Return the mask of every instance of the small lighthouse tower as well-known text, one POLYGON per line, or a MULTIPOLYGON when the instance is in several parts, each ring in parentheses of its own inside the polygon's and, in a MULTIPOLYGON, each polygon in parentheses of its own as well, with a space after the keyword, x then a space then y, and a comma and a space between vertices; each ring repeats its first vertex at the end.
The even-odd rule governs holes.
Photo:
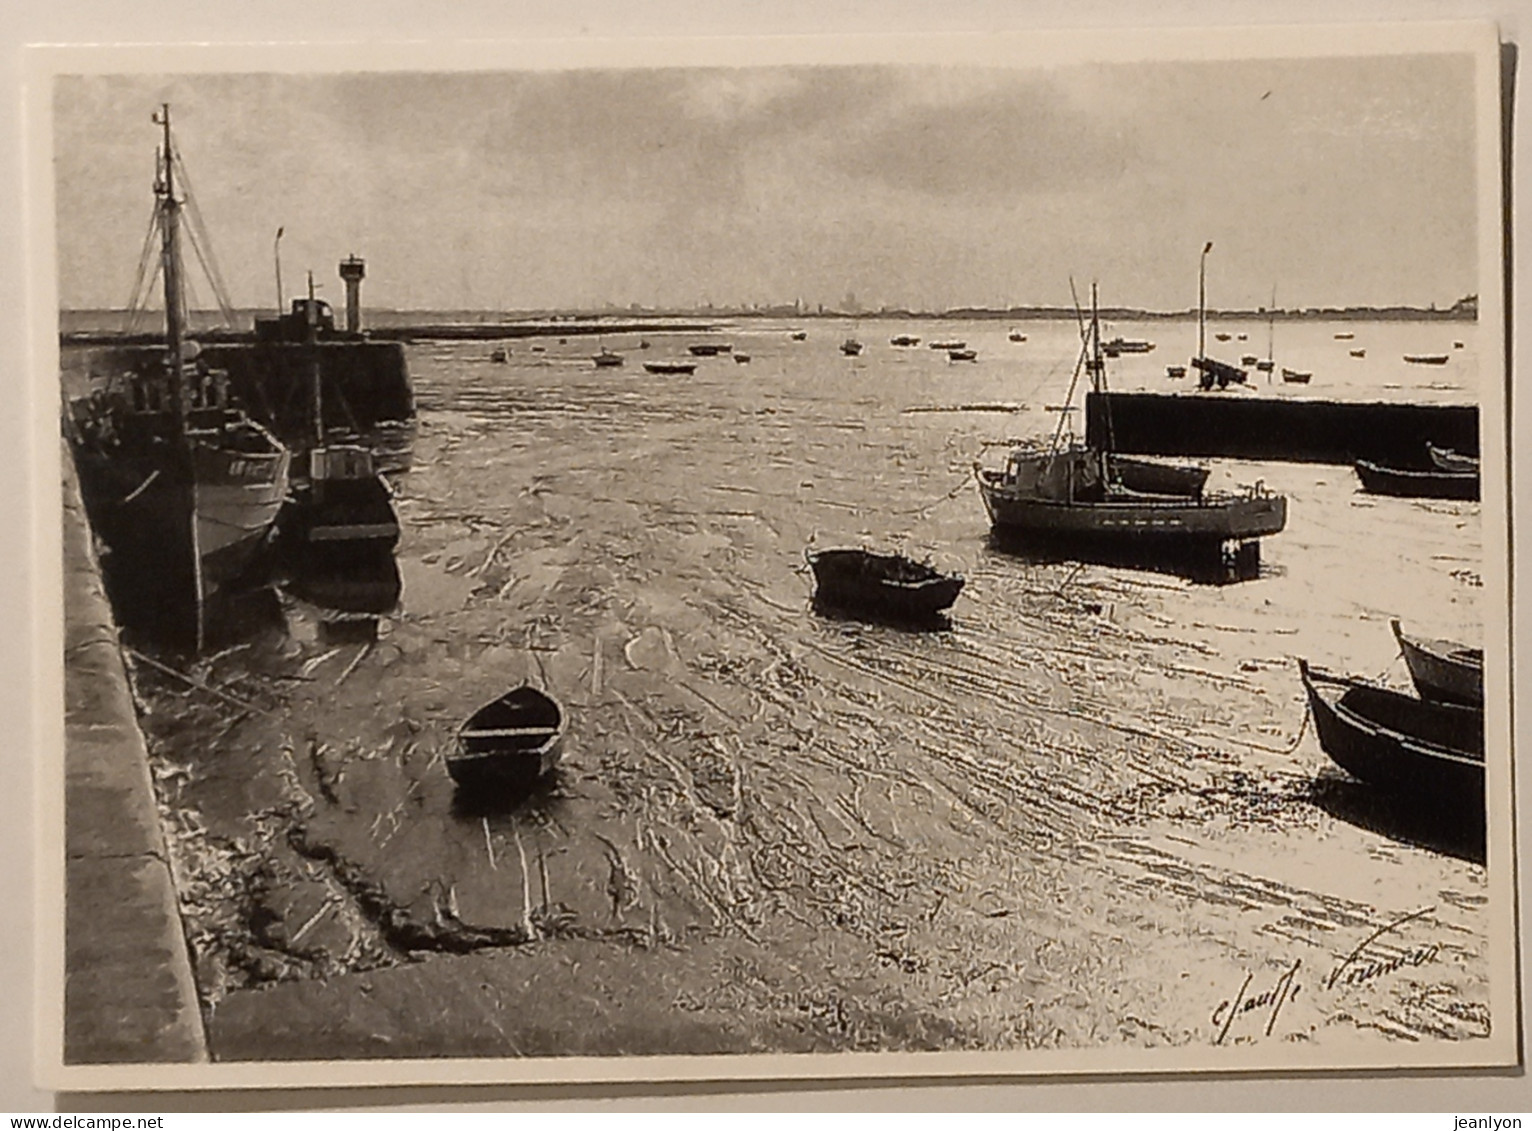
POLYGON ((346 286, 346 332, 357 335, 361 331, 360 293, 360 284, 365 275, 365 260, 351 254, 339 264, 339 274, 346 286))

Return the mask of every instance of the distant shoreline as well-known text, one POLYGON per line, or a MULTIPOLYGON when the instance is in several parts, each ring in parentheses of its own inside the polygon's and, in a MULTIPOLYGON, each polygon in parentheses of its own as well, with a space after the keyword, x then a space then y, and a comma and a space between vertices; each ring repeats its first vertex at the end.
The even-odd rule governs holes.
MULTIPOLYGON (((412 337, 477 339, 629 333, 703 333, 719 331, 725 324, 756 321, 814 322, 859 320, 939 322, 943 321, 1074 322, 1079 315, 1073 308, 1037 306, 1005 309, 960 308, 938 312, 904 310, 795 312, 789 309, 687 311, 577 312, 408 311, 373 309, 365 313, 366 335, 377 340, 405 340, 412 337)), ((1477 322, 1477 302, 1465 300, 1445 309, 1406 307, 1309 308, 1300 310, 1223 309, 1206 311, 1208 322, 1477 322)), ((130 334, 110 327, 124 324, 127 312, 107 310, 60 310, 60 343, 78 345, 158 341, 160 335, 153 312, 140 317, 152 328, 130 334)), ((245 325, 231 330, 211 313, 194 313, 191 332, 205 340, 241 341, 250 336, 255 317, 267 311, 242 311, 235 314, 245 325)), ((1197 320, 1197 310, 1154 311, 1123 307, 1100 308, 1100 318, 1115 322, 1189 322, 1197 320)))

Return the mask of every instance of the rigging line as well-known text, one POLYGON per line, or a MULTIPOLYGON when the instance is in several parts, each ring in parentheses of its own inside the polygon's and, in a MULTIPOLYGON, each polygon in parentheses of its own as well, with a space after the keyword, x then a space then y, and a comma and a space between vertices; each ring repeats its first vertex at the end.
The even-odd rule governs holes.
POLYGON ((1060 440, 1069 415, 1067 410, 1072 401, 1074 392, 1077 386, 1081 368, 1085 360, 1087 345, 1082 339, 1080 352, 1076 361, 1067 396, 1064 404, 1066 409, 1060 412, 1060 420, 1053 439, 1050 455, 1057 452, 1060 440))
POLYGON ((153 261, 153 269, 139 302, 131 312, 130 331, 136 331, 143 317, 149 311, 149 297, 162 277, 163 263, 159 256, 154 256, 153 261))
POLYGON ((199 250, 199 258, 213 288, 220 307, 227 316, 233 307, 228 298, 228 290, 217 264, 190 177, 177 148, 172 155, 181 180, 184 207, 192 222, 190 226, 194 245, 199 241, 206 246, 206 258, 199 250))
POLYGON ((143 287, 159 226, 159 214, 157 209, 151 212, 143 246, 140 254, 126 311, 127 332, 131 332, 138 312, 141 299, 140 288, 143 287))
POLYGON ((199 239, 194 227, 188 230, 189 240, 197 260, 207 275, 214 293, 214 299, 218 306, 225 322, 231 329, 233 321, 232 311, 224 294, 219 287, 208 258, 210 254, 204 247, 203 240, 199 239))

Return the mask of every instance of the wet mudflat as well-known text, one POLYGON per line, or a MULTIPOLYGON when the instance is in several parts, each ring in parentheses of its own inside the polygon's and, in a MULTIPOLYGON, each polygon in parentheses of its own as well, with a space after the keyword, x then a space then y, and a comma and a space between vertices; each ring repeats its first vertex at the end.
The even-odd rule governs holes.
MULTIPOLYGON (((337 639, 302 602, 281 596, 279 618, 190 673, 218 696, 140 665, 137 672, 215 1056, 223 1059, 1065 1048, 1303 1042, 1335 1048, 1474 1039, 1489 1033, 1488 916, 1482 848, 1454 822, 1395 811, 1329 765, 1305 722, 1294 658, 1402 682, 1388 617, 1428 635, 1481 638, 1479 505, 1362 497, 1349 468, 1217 463, 1214 485, 1260 480, 1290 496, 1289 530, 1265 543, 1261 579, 1223 588, 1113 567, 1033 562, 992 548, 971 468, 1005 441, 1048 432, 1069 380, 1072 326, 1005 343, 1005 326, 964 327, 980 365, 883 344, 900 328, 867 323, 863 358, 839 357, 840 327, 792 343, 783 327, 732 334, 752 363, 705 358, 691 378, 644 374, 636 349, 623 370, 594 370, 579 339, 493 365, 477 345, 415 346, 410 360, 421 408, 412 469, 397 479, 403 600, 371 639, 337 639), (457 725, 483 703, 525 681, 550 691, 570 717, 557 777, 508 812, 457 796, 443 764, 457 725), (949 628, 918 633, 813 613, 805 547, 900 546, 968 576, 949 628)), ((683 352, 685 339, 654 336, 650 357, 683 352)))

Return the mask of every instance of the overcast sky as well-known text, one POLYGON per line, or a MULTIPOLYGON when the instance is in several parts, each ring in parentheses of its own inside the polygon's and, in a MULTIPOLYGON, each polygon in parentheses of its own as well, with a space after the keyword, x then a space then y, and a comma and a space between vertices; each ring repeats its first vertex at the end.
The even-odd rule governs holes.
POLYGON ((1477 290, 1474 59, 1459 55, 1078 65, 1030 69, 880 65, 437 74, 104 76, 59 78, 54 92, 60 298, 67 309, 125 305, 152 208, 156 106, 168 100, 190 183, 236 306, 275 304, 272 240, 279 226, 288 295, 312 267, 328 298, 341 296, 335 264, 350 252, 366 258, 365 306, 440 310, 804 302, 926 308, 1069 302, 1069 278, 1100 280, 1104 302, 1170 310, 1196 305, 1198 256, 1207 240, 1210 305, 1278 305, 1446 304, 1477 290))

